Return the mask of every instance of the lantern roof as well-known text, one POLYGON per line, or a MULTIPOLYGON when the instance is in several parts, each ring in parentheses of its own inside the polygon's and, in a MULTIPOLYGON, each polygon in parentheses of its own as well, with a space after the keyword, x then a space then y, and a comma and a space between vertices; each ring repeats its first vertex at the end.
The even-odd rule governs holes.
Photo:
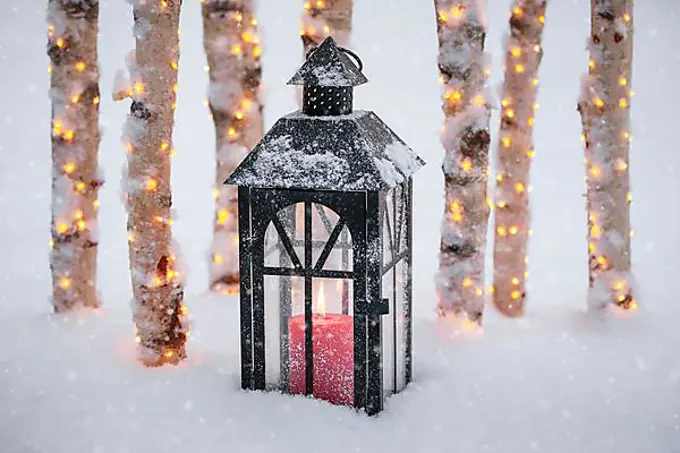
POLYGON ((359 67, 352 62, 348 56, 353 54, 347 50, 337 46, 333 38, 329 36, 317 47, 311 50, 306 60, 293 77, 289 80, 288 85, 320 86, 337 87, 349 87, 358 86, 369 82, 361 71, 361 63, 357 60, 359 67))
POLYGON ((388 190, 403 182, 425 164, 375 113, 368 111, 356 111, 350 114, 338 116, 309 116, 297 111, 281 118, 270 130, 227 180, 225 184, 249 187, 351 191, 362 190, 371 191, 388 190))

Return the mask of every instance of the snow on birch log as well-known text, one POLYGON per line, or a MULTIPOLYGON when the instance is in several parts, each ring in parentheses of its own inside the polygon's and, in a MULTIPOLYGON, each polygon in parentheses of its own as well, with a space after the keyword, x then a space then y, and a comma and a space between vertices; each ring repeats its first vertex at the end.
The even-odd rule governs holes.
POLYGON ((318 46, 326 37, 331 36, 340 46, 348 46, 352 27, 353 0, 306 0, 304 3, 304 10, 302 14, 300 34, 303 44, 305 53, 314 47, 318 46))
POLYGON ((185 322, 186 308, 183 304, 183 289, 179 271, 179 263, 172 244, 172 229, 170 173, 171 166, 173 118, 176 102, 179 43, 178 31, 181 0, 166 0, 156 2, 129 0, 133 7, 136 48, 128 62, 130 73, 132 106, 123 133, 127 145, 128 163, 123 183, 123 194, 128 214, 129 255, 133 292, 133 316, 136 324, 139 358, 142 363, 152 366, 178 362, 184 358, 187 332, 185 322))
POLYGON ((50 58, 52 117, 51 127, 52 159, 52 205, 50 265, 53 285, 52 301, 55 312, 67 311, 77 306, 99 307, 96 288, 97 230, 98 191, 102 183, 97 166, 100 135, 98 120, 100 98, 97 47, 99 7, 98 0, 49 0, 47 9, 48 33, 47 53, 50 58))
POLYGON ((260 99, 261 70, 260 59, 261 51, 253 0, 202 0, 204 35, 204 46, 208 62, 210 78, 208 99, 216 130, 216 185, 213 192, 215 200, 214 234, 210 258, 211 262, 210 284, 212 289, 220 291, 237 292, 239 283, 238 250, 238 228, 237 193, 235 188, 223 184, 245 156, 259 142, 263 134, 262 103, 260 99))
POLYGON ((579 106, 584 131, 587 193, 589 266, 589 307, 599 309, 614 305, 626 309, 633 309, 638 307, 634 297, 631 269, 631 238, 629 205, 631 201, 629 171, 631 82, 632 77, 633 21, 633 0, 591 0, 591 34, 588 45, 590 53, 589 72, 584 78, 579 106))
POLYGON ((443 168, 445 183, 445 211, 442 224, 439 271, 437 277, 438 311, 441 316, 462 316, 480 324, 484 305, 484 260, 487 226, 490 208, 487 196, 490 106, 486 92, 487 71, 485 67, 484 43, 486 34, 484 13, 482 3, 475 0, 435 0, 439 46, 439 61, 440 79, 443 85, 443 108, 445 119, 442 135, 442 143, 445 149, 443 168))
POLYGON ((494 304, 501 313, 514 317, 523 315, 525 306, 527 270, 527 248, 530 231, 529 179, 531 159, 535 156, 532 134, 537 106, 538 72, 543 53, 541 45, 547 0, 515 0, 510 15, 510 32, 506 39, 505 79, 502 91, 502 108, 496 179, 495 204, 494 279, 493 294, 494 304))

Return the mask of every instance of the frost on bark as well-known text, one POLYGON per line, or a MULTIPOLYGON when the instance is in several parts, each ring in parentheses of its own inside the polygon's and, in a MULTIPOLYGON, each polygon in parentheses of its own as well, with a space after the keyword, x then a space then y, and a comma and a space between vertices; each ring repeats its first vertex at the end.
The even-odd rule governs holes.
POLYGON ((212 289, 220 291, 237 292, 239 283, 238 250, 238 230, 237 189, 223 184, 249 151, 259 142, 263 134, 262 103, 260 99, 261 69, 260 60, 261 50, 254 11, 254 0, 203 0, 202 8, 204 32, 204 46, 208 62, 210 77, 208 99, 216 130, 216 183, 213 193, 215 199, 214 234, 210 258, 211 262, 210 284, 212 289))
POLYGON ((153 366, 178 362, 185 357, 185 343, 187 334, 185 322, 186 308, 183 304, 183 287, 180 279, 178 258, 173 250, 170 176, 171 164, 172 136, 177 87, 177 73, 179 53, 178 29, 181 0, 166 0, 157 2, 130 0, 133 7, 136 48, 129 62, 131 87, 128 93, 132 100, 131 109, 123 132, 128 154, 128 163, 123 183, 123 195, 128 215, 129 256, 133 291, 133 315, 136 326, 139 358, 146 365, 153 366))
POLYGON ((301 27, 300 31, 305 53, 314 47, 318 46, 326 37, 331 36, 341 46, 348 46, 352 27, 353 0, 306 0, 304 3, 304 9, 301 20, 301 27))
POLYGON ((97 165, 100 134, 98 122, 100 97, 97 45, 99 6, 98 0, 49 0, 47 9, 48 35, 47 53, 50 59, 52 115, 51 125, 52 161, 52 204, 50 264, 53 284, 52 301, 55 312, 63 312, 78 306, 95 307, 99 305, 96 288, 97 228, 98 191, 102 184, 97 165))
POLYGON ((529 177, 531 160, 534 155, 533 133, 538 85, 538 72, 543 53, 541 45, 547 0, 515 0, 510 15, 510 32, 506 39, 505 79, 502 91, 500 139, 498 152, 495 199, 494 284, 493 289, 494 304, 503 314, 514 317, 523 315, 525 306, 527 270, 527 249, 530 232, 529 177))
POLYGON ((591 34, 588 45, 590 53, 589 71, 584 79, 579 107, 584 131, 587 193, 589 265, 589 306, 598 310, 612 305, 627 309, 633 309, 637 307, 633 291, 633 278, 631 272, 631 238, 629 205, 631 201, 629 171, 631 82, 632 77, 633 21, 633 0, 591 0, 591 34))
POLYGON ((489 207, 487 200, 488 158, 490 139, 489 126, 490 108, 485 90, 486 78, 484 47, 486 31, 481 3, 474 0, 435 0, 439 45, 439 61, 440 79, 443 85, 443 108, 445 119, 442 134, 442 143, 445 149, 443 168, 445 183, 445 211, 442 226, 439 271, 437 277, 438 311, 441 316, 462 316, 472 321, 481 322, 484 303, 484 258, 489 207))

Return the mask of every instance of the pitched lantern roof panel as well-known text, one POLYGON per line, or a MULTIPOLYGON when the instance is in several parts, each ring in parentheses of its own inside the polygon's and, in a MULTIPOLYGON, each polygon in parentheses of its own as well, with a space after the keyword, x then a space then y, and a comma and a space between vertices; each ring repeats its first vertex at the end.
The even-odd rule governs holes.
POLYGON ((319 117, 310 117, 297 111, 280 119, 228 179, 225 183, 240 186, 267 188, 310 189, 347 191, 358 190, 389 190, 417 171, 425 163, 371 111, 357 111, 348 115, 319 117))
POLYGON ((322 86, 337 87, 348 87, 361 85, 368 82, 367 78, 363 75, 361 71, 350 59, 344 51, 337 47, 332 37, 327 37, 314 51, 313 49, 304 63, 292 78, 289 80, 288 85, 322 86))

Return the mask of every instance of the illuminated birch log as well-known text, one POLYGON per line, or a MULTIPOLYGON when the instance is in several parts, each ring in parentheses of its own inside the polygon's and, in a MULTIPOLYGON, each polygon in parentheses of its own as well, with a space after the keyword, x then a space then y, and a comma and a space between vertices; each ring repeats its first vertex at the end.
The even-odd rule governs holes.
POLYGON ((534 155, 533 133, 538 85, 537 76, 543 53, 541 45, 547 0, 515 0, 510 15, 510 32, 506 39, 505 79, 502 91, 500 139, 498 150, 495 199, 494 283, 493 297, 496 308, 505 315, 515 317, 524 315, 528 256, 527 251, 530 228, 529 181, 531 160, 534 155))
POLYGON ((178 30, 181 0, 165 0, 156 2, 144 2, 132 1, 135 26, 136 48, 130 66, 131 88, 129 94, 132 100, 131 111, 122 134, 127 144, 128 162, 123 191, 128 217, 129 256, 133 293, 133 315, 136 326, 139 358, 142 363, 152 366, 178 362, 185 357, 186 327, 185 320, 186 308, 183 304, 183 289, 178 269, 179 265, 172 243, 172 228, 170 173, 171 168, 172 136, 177 87, 177 73, 179 54, 178 30))
POLYGON ((439 271, 437 277, 438 311, 441 316, 462 316, 468 320, 481 323, 484 304, 484 260, 488 217, 490 209, 487 200, 488 158, 490 139, 489 126, 490 108, 485 91, 486 79, 484 45, 486 33, 481 3, 474 0, 435 0, 439 45, 439 61, 440 79, 443 85, 443 108, 445 119, 442 134, 442 143, 445 149, 443 168, 445 184, 445 212, 442 224, 439 271))
POLYGON ((52 117, 51 125, 52 161, 52 205, 50 265, 53 285, 52 298, 53 307, 56 312, 63 312, 78 306, 99 307, 96 288, 97 230, 98 191, 102 184, 97 165, 100 134, 98 122, 100 97, 97 46, 99 5, 97 0, 49 0, 47 9, 48 31, 48 54, 50 58, 52 117))
POLYGON ((301 27, 300 32, 305 53, 314 47, 318 46, 326 37, 331 36, 341 46, 348 46, 352 28, 353 0, 306 0, 304 3, 304 9, 301 20, 301 27))
POLYGON ((626 309, 633 309, 637 307, 633 291, 633 278, 631 272, 631 238, 629 205, 631 201, 629 173, 630 123, 633 35, 633 0, 591 0, 591 24, 589 73, 584 78, 579 108, 584 131, 587 192, 589 265, 589 306, 597 310, 613 305, 626 309))
POLYGON ((260 60, 261 50, 252 0, 203 0, 204 46, 208 62, 210 78, 208 99, 216 131, 216 184, 213 193, 215 200, 214 233, 211 254, 211 267, 210 284, 212 289, 231 293, 238 292, 239 278, 238 255, 237 189, 223 184, 245 156, 259 142, 263 134, 262 103, 260 99, 261 69, 260 60))

